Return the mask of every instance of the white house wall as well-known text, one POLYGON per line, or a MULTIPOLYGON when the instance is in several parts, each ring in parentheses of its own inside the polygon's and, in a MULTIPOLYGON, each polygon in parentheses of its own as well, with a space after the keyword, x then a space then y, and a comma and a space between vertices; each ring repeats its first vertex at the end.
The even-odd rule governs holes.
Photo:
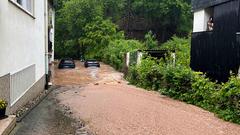
POLYGON ((8 73, 13 74, 22 70, 34 64, 36 69, 35 80, 37 81, 44 76, 45 72, 45 42, 44 9, 44 0, 35 0, 34 7, 34 15, 35 19, 31 16, 24 12, 19 8, 8 0, 0 0, 0 77, 8 73))

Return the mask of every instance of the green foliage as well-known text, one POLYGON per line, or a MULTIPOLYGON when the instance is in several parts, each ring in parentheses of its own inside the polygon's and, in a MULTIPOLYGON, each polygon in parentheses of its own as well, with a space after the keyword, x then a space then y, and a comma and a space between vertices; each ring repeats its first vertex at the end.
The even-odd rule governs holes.
POLYGON ((60 58, 62 57, 69 58, 69 57, 72 58, 78 58, 78 55, 77 55, 79 52, 79 46, 78 46, 76 41, 74 40, 68 40, 64 41, 61 45, 61 47, 57 47, 55 48, 55 52, 58 52, 55 55, 60 58))
POLYGON ((104 52, 102 60, 106 63, 109 64, 115 68, 115 69, 120 70, 123 68, 124 59, 124 55, 128 52, 135 51, 139 49, 143 48, 143 44, 138 41, 134 40, 131 40, 119 39, 117 40, 111 41, 109 45, 104 52))
POLYGON ((105 17, 111 18, 113 22, 115 22, 119 21, 122 17, 124 13, 124 10, 126 6, 126 0, 99 0, 103 3, 104 7, 104 11, 105 17))
MULTIPOLYGON (((159 91, 163 94, 185 102, 199 106, 205 109, 213 112, 225 120, 234 122, 240 124, 240 79, 235 77, 230 78, 228 82, 221 85, 215 82, 211 82, 206 76, 201 73, 196 72, 192 71, 188 65, 189 62, 184 59, 189 59, 189 39, 180 39, 175 37, 170 41, 169 41, 163 45, 164 48, 171 49, 176 49, 176 56, 178 63, 174 64, 168 61, 158 60, 151 58, 147 58, 142 60, 141 64, 134 66, 130 67, 129 73, 127 79, 133 84, 146 89, 159 91)), ((170 57, 166 59, 171 60, 170 57)))
MULTIPOLYGON (((161 49, 174 50, 176 53, 176 63, 180 65, 182 65, 188 67, 189 67, 190 63, 190 40, 191 42, 190 38, 186 39, 184 38, 180 38, 175 36, 171 38, 172 39, 168 41, 161 46, 161 49)), ((172 58, 169 59, 172 60, 172 58)))
POLYGON ((3 100, 0 99, 0 109, 5 109, 7 106, 7 102, 3 100))
POLYGON ((109 20, 104 20, 101 18, 96 18, 93 22, 89 23, 83 28, 84 32, 84 34, 79 40, 79 45, 80 43, 86 52, 87 57, 94 57, 99 59, 102 57, 103 51, 106 47, 107 48, 111 40, 120 39, 124 38, 124 36, 122 32, 117 32, 117 26, 114 24, 109 20))
POLYGON ((137 72, 139 73, 137 81, 139 82, 138 85, 143 87, 147 89, 151 89, 156 90, 160 88, 162 79, 163 78, 163 74, 162 74, 160 65, 157 64, 157 61, 151 58, 147 58, 143 60, 142 60, 140 65, 138 66, 137 67, 137 72))
MULTIPOLYGON (((102 32, 108 34, 104 32, 109 32, 114 31, 117 26, 111 23, 109 20, 103 21, 104 18, 109 18, 117 24, 121 24, 121 22, 126 20, 130 17, 139 18, 143 18, 147 24, 149 29, 148 30, 152 29, 155 33, 162 34, 163 38, 176 34, 181 36, 190 31, 191 25, 190 3, 186 0, 152 0, 154 1, 136 0, 132 1, 128 0, 55 0, 54 5, 56 9, 56 32, 55 53, 58 58, 69 56, 68 57, 78 58, 86 51, 90 56, 94 56, 94 51, 88 53, 87 51, 92 50, 97 50, 96 52, 100 53, 97 48, 96 43, 101 45, 97 45, 98 47, 107 46, 108 43, 103 42, 108 42, 113 39, 109 39, 108 35, 104 35, 101 37, 98 35, 102 32), (92 36, 96 34, 98 39, 94 40, 92 36), (72 53, 64 52, 66 48, 72 53), (99 27, 98 24, 103 25, 103 28, 99 27), (94 45, 88 45, 91 43, 96 44, 94 45), (85 39, 83 40, 79 42, 79 39, 85 39), (83 47, 87 44, 87 48, 83 47), (89 32, 94 32, 93 35, 89 32), (101 42, 96 42, 101 39, 101 42), (97 32, 94 31, 96 28, 97 32)), ((157 45, 156 37, 150 33, 146 35, 146 49, 155 49, 157 45)), ((111 32, 109 36, 115 35, 111 32)), ((128 22, 129 24, 135 22, 128 22)))
POLYGON ((58 11, 59 9, 63 8, 64 2, 70 1, 68 0, 53 0, 53 4, 54 8, 58 11))
POLYGON ((118 23, 122 21, 126 22, 128 24, 132 25, 136 24, 130 19, 131 17, 144 19, 144 25, 145 25, 149 26, 144 30, 147 31, 152 30, 157 33, 163 36, 163 38, 167 39, 173 35, 176 34, 179 36, 187 36, 188 34, 191 30, 192 22, 191 7, 190 0, 150 0, 152 1, 146 0, 101 0, 104 6, 104 9, 105 17, 111 17, 114 22, 118 23))
POLYGON ((158 46, 158 40, 157 42, 156 37, 157 36, 153 35, 152 31, 149 31, 145 36, 145 42, 144 43, 146 47, 146 49, 151 49, 149 50, 153 49, 156 49, 158 46))
POLYGON ((193 73, 195 74, 193 79, 192 82, 192 91, 189 96, 190 96, 190 103, 195 104, 202 107, 206 109, 213 110, 215 106, 214 107, 215 97, 215 92, 216 94, 218 87, 219 89, 219 85, 214 82, 212 82, 207 78, 203 75, 198 73, 193 73))
POLYGON ((132 3, 133 11, 139 16, 143 17, 148 20, 148 22, 152 24, 153 28, 152 29, 156 31, 161 31, 162 34, 167 32, 171 37, 173 34, 177 34, 179 36, 183 35, 187 35, 191 29, 191 22, 192 24, 191 15, 191 6, 188 1, 184 0, 153 0, 149 1, 145 0, 134 0, 132 3))
POLYGON ((80 52, 80 48, 78 43, 78 39, 82 37, 84 33, 84 29, 87 24, 93 22, 97 17, 99 18, 103 18, 103 7, 101 3, 100 3, 96 0, 69 0, 65 2, 62 2, 62 8, 58 10, 57 9, 56 18, 56 45, 55 43, 56 50, 56 54, 62 57, 63 52, 61 51, 65 51, 66 46, 69 46, 69 41, 70 41, 75 44, 71 44, 71 47, 66 47, 68 48, 70 52, 75 53, 69 56, 79 56, 77 57, 72 57, 75 58, 79 58, 80 52))
POLYGON ((96 0, 72 0, 65 2, 63 9, 61 9, 62 11, 63 18, 61 19, 64 19, 66 26, 67 24, 67 29, 70 33, 71 37, 76 38, 80 37, 83 33, 83 29, 86 25, 87 24, 93 21, 97 17, 103 17, 103 11, 101 3, 100 3, 96 0))
POLYGON ((228 121, 237 122, 235 123, 240 123, 240 79, 235 77, 231 77, 229 81, 227 83, 223 84, 220 90, 217 94, 216 98, 217 106, 217 111, 218 115, 228 121))
POLYGON ((168 91, 163 91, 162 90, 163 94, 170 95, 171 97, 178 98, 182 100, 184 100, 187 93, 191 91, 191 86, 193 74, 190 68, 185 68, 184 66, 178 65, 177 66, 167 65, 164 70, 165 70, 164 72, 165 90, 170 90, 168 91))

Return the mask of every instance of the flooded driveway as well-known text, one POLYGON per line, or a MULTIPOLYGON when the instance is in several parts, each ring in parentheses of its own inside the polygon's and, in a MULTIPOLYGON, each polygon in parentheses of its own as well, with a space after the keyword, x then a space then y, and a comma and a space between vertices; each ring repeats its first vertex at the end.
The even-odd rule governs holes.
POLYGON ((63 86, 75 86, 73 85, 85 86, 98 82, 103 82, 108 83, 113 82, 124 81, 122 73, 117 72, 111 67, 102 63, 101 64, 101 68, 93 67, 85 68, 83 63, 76 61, 75 64, 76 64, 76 68, 74 69, 58 69, 57 66, 54 67, 52 75, 53 75, 53 81, 54 85, 63 86))
POLYGON ((57 88, 19 124, 15 130, 17 135, 69 135, 73 134, 78 135, 94 134, 99 135, 239 135, 240 131, 240 126, 232 123, 226 122, 215 117, 214 114, 192 105, 177 101, 161 95, 158 93, 148 91, 129 85, 123 78, 123 74, 116 71, 108 65, 102 64, 100 68, 84 68, 83 64, 76 61, 77 69, 71 69, 59 70, 56 66, 53 75, 53 84, 61 87, 57 88), (84 123, 82 128, 78 123, 84 123))

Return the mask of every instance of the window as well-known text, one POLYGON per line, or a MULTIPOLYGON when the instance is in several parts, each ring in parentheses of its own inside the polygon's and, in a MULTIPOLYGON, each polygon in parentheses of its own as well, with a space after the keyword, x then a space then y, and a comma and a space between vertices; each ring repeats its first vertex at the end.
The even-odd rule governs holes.
POLYGON ((34 0, 10 0, 16 3, 18 4, 16 5, 18 5, 22 8, 28 12, 32 15, 33 15, 34 0))
POLYGON ((213 30, 214 25, 213 22, 214 24, 213 20, 211 22, 211 19, 213 19, 214 12, 214 10, 212 6, 211 8, 209 8, 201 10, 194 12, 194 21, 193 32, 200 32, 209 31, 213 30), (212 23, 209 23, 210 22, 212 23))
POLYGON ((18 2, 21 6, 22 4, 22 0, 17 0, 17 4, 18 2))

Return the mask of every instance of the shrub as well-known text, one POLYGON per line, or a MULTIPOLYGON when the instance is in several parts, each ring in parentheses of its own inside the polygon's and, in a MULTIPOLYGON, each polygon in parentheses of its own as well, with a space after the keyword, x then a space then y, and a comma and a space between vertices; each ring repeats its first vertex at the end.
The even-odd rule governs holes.
POLYGON ((183 38, 179 38, 174 36, 173 38, 172 36, 172 39, 165 43, 161 46, 161 49, 171 50, 175 50, 176 52, 176 63, 180 65, 185 66, 189 68, 190 62, 190 38, 188 39, 183 38))
POLYGON ((229 81, 227 83, 223 84, 220 90, 217 94, 216 103, 217 103, 216 107, 218 115, 219 116, 222 118, 223 118, 228 121, 237 122, 235 123, 240 123, 240 79, 235 77, 231 77, 229 81))
POLYGON ((106 63, 109 64, 115 68, 115 69, 120 70, 123 68, 124 60, 124 55, 128 52, 135 51, 139 49, 143 48, 143 44, 140 42, 136 40, 128 40, 122 39, 119 39, 111 41, 107 48, 103 51, 106 52, 103 54, 101 59, 106 63))
POLYGON ((0 100, 0 109, 5 109, 7 106, 7 102, 3 100, 0 100))
POLYGON ((190 99, 190 103, 195 104, 202 107, 206 109, 209 109, 214 110, 215 104, 214 106, 215 98, 215 94, 218 90, 219 89, 219 85, 214 82, 212 82, 207 78, 203 75, 201 74, 195 73, 195 75, 193 79, 192 88, 191 98, 188 99, 190 99))
POLYGON ((175 38, 171 41, 167 42, 164 47, 169 49, 172 46, 178 46, 176 50, 177 58, 176 64, 170 63, 171 57, 167 58, 166 61, 149 58, 143 59, 141 63, 138 65, 130 67, 129 73, 127 79, 133 84, 143 88, 153 90, 157 90, 163 94, 185 102, 199 106, 205 109, 213 112, 225 120, 234 122, 240 124, 240 79, 236 77, 231 77, 227 83, 219 84, 215 82, 210 81, 204 74, 195 72, 190 69, 189 65, 190 56, 188 51, 190 51, 187 39, 181 39, 175 38), (178 43, 182 43, 182 46, 178 45, 172 45, 178 43))
POLYGON ((137 66, 138 78, 138 85, 142 87, 147 89, 158 90, 160 88, 162 80, 163 75, 161 71, 161 67, 160 66, 155 59, 151 58, 147 58, 142 60, 140 65, 137 66))
POLYGON ((107 48, 110 42, 116 39, 123 39, 124 37, 122 32, 117 32, 117 26, 114 24, 109 20, 105 20, 99 17, 97 18, 95 18, 95 20, 93 22, 89 23, 83 28, 84 32, 83 36, 79 39, 79 44, 80 44, 84 47, 86 54, 85 52, 86 57, 90 58, 94 58, 101 59, 101 57, 105 48, 107 48))
POLYGON ((183 100, 185 100, 186 93, 189 93, 191 90, 191 85, 193 76, 193 72, 190 69, 180 65, 175 66, 171 65, 167 65, 165 68, 164 79, 165 83, 165 91, 161 91, 164 93, 162 94, 168 95, 175 98, 183 100))
POLYGON ((137 70, 137 66, 135 64, 134 66, 130 66, 127 77, 126 78, 130 83, 134 85, 138 85, 139 79, 139 74, 137 70))
POLYGON ((151 32, 153 31, 149 31, 145 36, 145 40, 144 44, 146 49, 156 49, 158 46, 158 42, 155 35, 151 32))

